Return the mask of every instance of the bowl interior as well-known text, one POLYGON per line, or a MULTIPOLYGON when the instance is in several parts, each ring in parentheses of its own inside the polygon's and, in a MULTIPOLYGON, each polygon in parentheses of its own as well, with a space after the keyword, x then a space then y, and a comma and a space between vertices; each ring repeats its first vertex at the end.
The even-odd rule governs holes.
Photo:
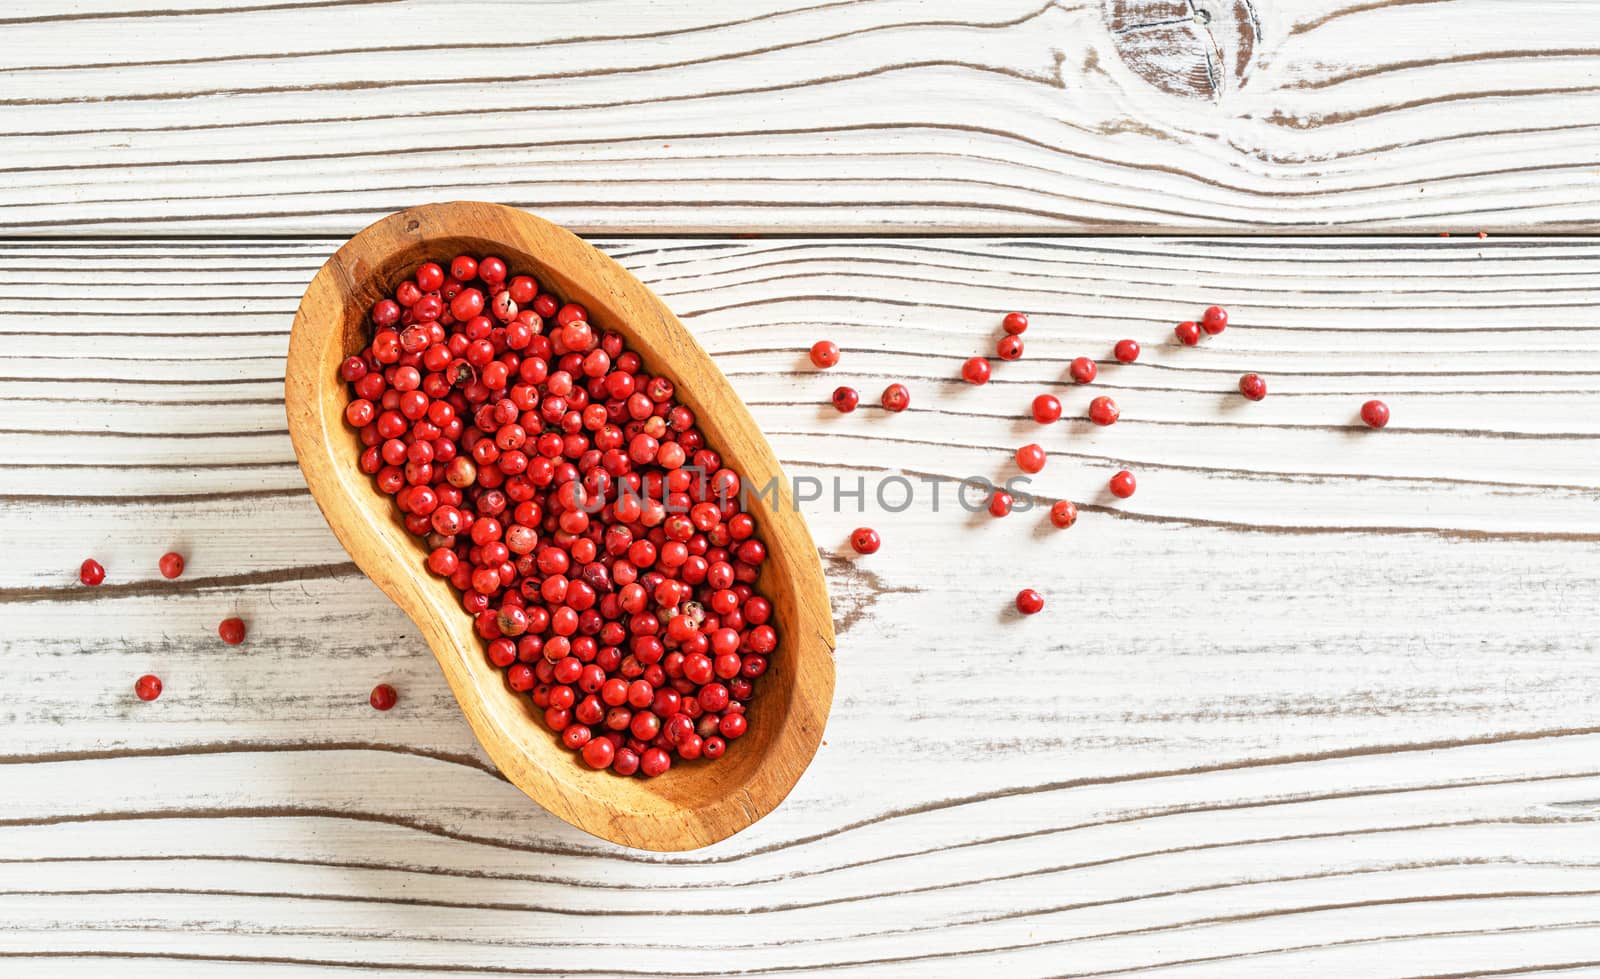
POLYGON ((559 264, 503 238, 446 233, 399 241, 378 253, 348 246, 332 261, 343 301, 338 324, 329 324, 317 362, 322 375, 315 385, 331 477, 365 523, 359 532, 344 530, 320 495, 319 502, 356 562, 421 626, 482 743, 509 778, 558 815, 598 836, 655 849, 679 849, 711 843, 754 821, 781 801, 815 752, 832 691, 832 620, 818 622, 815 607, 803 597, 822 588, 817 554, 770 450, 725 378, 660 301, 634 282, 658 309, 641 314, 637 296, 617 287, 616 274, 627 274, 597 251, 563 252, 559 264), (778 497, 750 495, 748 507, 770 552, 756 587, 772 601, 780 644, 748 705, 749 729, 718 762, 682 763, 656 779, 626 778, 590 770, 547 729, 530 699, 507 688, 501 670, 486 660, 483 645, 450 582, 426 571, 426 545, 405 531, 398 509, 355 465, 363 446, 341 417, 350 394, 336 371, 343 358, 362 349, 370 338, 367 311, 426 260, 447 264, 457 254, 501 256, 513 274, 531 274, 560 299, 584 304, 596 326, 619 331, 644 361, 643 371, 668 377, 677 387, 677 398, 693 410, 709 445, 756 487, 778 480, 778 497), (628 821, 641 818, 650 823, 680 824, 678 840, 631 832, 628 821), (381 546, 363 550, 345 538, 366 534, 381 546))

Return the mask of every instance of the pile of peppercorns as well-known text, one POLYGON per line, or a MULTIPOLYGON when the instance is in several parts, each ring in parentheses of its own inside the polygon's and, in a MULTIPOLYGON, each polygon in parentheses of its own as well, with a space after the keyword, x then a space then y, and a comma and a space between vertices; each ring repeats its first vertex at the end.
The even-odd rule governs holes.
POLYGON ((778 645, 771 602, 753 588, 767 552, 741 499, 741 478, 708 443, 668 378, 650 373, 618 332, 591 323, 586 308, 559 300, 528 275, 511 275, 501 258, 459 256, 446 268, 428 262, 372 308, 373 341, 339 368, 353 392, 345 420, 361 434, 360 469, 397 502, 408 531, 427 542, 429 570, 450 580, 511 690, 528 695, 548 726, 591 767, 628 775, 660 776, 676 760, 717 759, 747 730, 745 704, 778 645))

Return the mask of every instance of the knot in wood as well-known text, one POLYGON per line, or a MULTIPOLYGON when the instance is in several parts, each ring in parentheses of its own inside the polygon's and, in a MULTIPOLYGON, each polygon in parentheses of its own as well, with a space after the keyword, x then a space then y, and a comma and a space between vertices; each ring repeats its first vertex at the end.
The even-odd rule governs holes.
POLYGON ((1137 75, 1157 89, 1170 94, 1196 99, 1215 100, 1242 82, 1260 39, 1260 26, 1252 0, 1103 0, 1106 24, 1120 58, 1137 75))

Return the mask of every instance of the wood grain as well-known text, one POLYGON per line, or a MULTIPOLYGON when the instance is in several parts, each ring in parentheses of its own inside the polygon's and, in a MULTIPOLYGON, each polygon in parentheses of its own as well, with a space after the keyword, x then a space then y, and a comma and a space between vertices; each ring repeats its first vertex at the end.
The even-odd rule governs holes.
POLYGON ((1586 0, 1526 0, 1511 9, 1493 0, 991 0, 985 3, 755 0, 732 7, 619 0, 542 4, 534 17, 509 4, 487 4, 472 18, 442 0, 393 5, 365 0, 72 4, 28 0, 0 14, 0 228, 13 234, 350 233, 381 215, 423 201, 471 197, 527 206, 563 224, 593 233, 1018 231, 1591 230, 1600 213, 1593 149, 1600 97, 1591 81, 1600 47, 1600 25, 1586 0))
POLYGON ((1597 421, 1600 240, 1479 239, 599 240, 676 310, 749 404, 790 475, 824 481, 906 473, 922 495, 902 514, 865 504, 807 506, 835 603, 840 690, 825 745, 787 802, 749 832, 695 855, 647 855, 597 842, 529 805, 481 754, 414 626, 349 564, 299 481, 279 401, 289 318, 331 241, 69 241, 0 244, 0 533, 14 558, 0 568, 0 973, 20 975, 316 975, 355 968, 398 975, 704 973, 1346 975, 1582 974, 1596 972, 1600 714, 1597 421), (1034 439, 1052 454, 1026 499, 1080 501, 1080 524, 1058 533, 1032 511, 998 521, 961 512, 948 481, 937 514, 917 476, 1010 476, 1014 447, 1034 439), (1032 312, 1027 355, 977 390, 955 380, 960 360, 993 344, 999 312, 1032 312), (1116 397, 1124 420, 1103 431, 1076 419, 1042 430, 1023 418, 1032 395, 1048 389, 1079 419, 1092 393, 1116 397), (912 410, 836 416, 824 401, 843 382, 872 399, 890 378, 912 386, 912 410), (1171 322, 1217 300, 1231 306, 1235 325, 1194 350, 1169 344, 1171 322), (1396 421, 1382 434, 1359 430, 1354 410, 1371 395, 1390 401, 1396 421), (884 532, 885 548, 870 560, 845 555, 844 535, 865 522, 884 532), (1046 613, 1022 621, 1003 610, 1023 584, 1045 591, 1046 613), (803 351, 824 334, 845 348, 838 369, 813 372, 803 351), (1066 361, 1083 353, 1103 361, 1092 390, 1064 385, 1066 361), (1124 463, 1140 473, 1139 495, 1113 502, 1099 488, 1124 463), (1268 400, 1248 405, 1229 392, 1246 369, 1268 377, 1268 400), (235 611, 251 623, 246 646, 222 647, 214 624, 235 611), (110 571, 96 592, 73 584, 76 563, 93 553, 110 571), (153 669, 168 686, 154 705, 132 700, 131 678, 153 669), (184 579, 159 580, 154 559, 173 545, 190 555, 184 579), (401 689, 401 706, 380 716, 363 699, 379 679, 401 689), (1105 363, 1122 335, 1146 344, 1138 365, 1105 363))

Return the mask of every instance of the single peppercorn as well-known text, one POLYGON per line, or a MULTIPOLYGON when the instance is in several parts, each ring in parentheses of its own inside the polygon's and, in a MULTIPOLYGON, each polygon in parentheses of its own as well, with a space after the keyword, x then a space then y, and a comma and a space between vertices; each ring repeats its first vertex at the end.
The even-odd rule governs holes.
POLYGON ((1367 426, 1374 429, 1383 429, 1390 421, 1390 409, 1383 401, 1374 399, 1366 402, 1361 406, 1360 417, 1367 426))
POLYGON ((990 379, 991 373, 991 367, 989 361, 982 357, 972 357, 964 362, 961 372, 963 378, 967 383, 975 385, 982 385, 990 379))
POLYGON ((812 364, 819 369, 825 369, 833 367, 840 361, 840 350, 835 343, 825 340, 819 340, 810 348, 809 357, 812 364))
POLYGON ((93 558, 84 560, 80 566, 80 580, 83 585, 90 586, 99 586, 105 579, 105 568, 93 558))
POLYGON ((185 566, 185 560, 182 555, 175 552, 168 552, 159 559, 158 565, 160 573, 167 579, 177 579, 182 573, 185 566))
POLYGON ((835 389, 832 395, 832 404, 839 413, 846 414, 853 412, 859 404, 859 393, 854 389, 847 386, 842 386, 835 389))
POLYGON ((602 737, 589 740, 581 750, 581 755, 585 764, 594 769, 601 770, 611 767, 615 759, 616 753, 616 748, 612 741, 607 738, 602 737))
POLYGON ((135 695, 139 700, 147 702, 156 700, 162 694, 163 684, 157 676, 150 674, 146 674, 137 679, 134 686, 135 695))
POLYGON ((1050 522, 1056 527, 1062 529, 1069 528, 1075 524, 1078 514, 1075 504, 1066 500, 1061 500, 1053 504, 1049 513, 1050 522))
POLYGON ((1093 360, 1087 357, 1078 357, 1073 360, 1069 366, 1069 373, 1074 382, 1081 384, 1088 384, 1093 382, 1097 375, 1097 365, 1093 360))
POLYGON ((1178 324, 1174 329, 1175 337, 1184 345, 1193 346, 1199 343, 1201 336, 1201 329, 1197 323, 1186 321, 1178 324))
POLYGON ((1034 398, 1031 407, 1032 415, 1035 421, 1040 424, 1047 424, 1055 422, 1061 417, 1062 407, 1059 400, 1051 394, 1041 394, 1034 398))
POLYGON ((1122 470, 1111 477, 1108 484, 1111 493, 1118 498, 1130 498, 1136 490, 1136 479, 1130 471, 1122 470))
POLYGON ((1093 423, 1100 426, 1108 426, 1113 424, 1120 418, 1120 411, 1114 400, 1106 396, 1100 396, 1092 400, 1088 409, 1088 416, 1093 423))
POLYGON ((1008 335, 1000 339, 997 345, 997 354, 1000 359, 1010 361, 1018 360, 1023 355, 1024 345, 1022 339, 1015 335, 1008 335))
POLYGON ((1238 386, 1241 395, 1252 401, 1260 401, 1266 396, 1267 390, 1266 382, 1260 375, 1253 373, 1247 373, 1240 378, 1238 386))
POLYGON ((886 387, 881 396, 882 407, 891 412, 902 412, 909 406, 909 392, 904 384, 894 383, 886 387))
POLYGON ((379 711, 388 711, 396 705, 398 696, 394 687, 386 683, 382 683, 375 686, 372 690, 369 697, 370 706, 379 711))
POLYGON ((1026 588, 1019 591, 1015 600, 1016 610, 1025 615, 1031 615, 1041 611, 1044 606, 1044 601, 1042 595, 1037 590, 1026 588))
POLYGON ((995 517, 1004 517, 1010 514, 1014 505, 1014 498, 1011 493, 1001 490, 996 490, 991 496, 988 506, 988 512, 995 517))
POLYGON ((877 552, 881 546, 881 538, 878 532, 870 528, 862 527, 854 530, 850 536, 850 542, 853 549, 857 554, 869 555, 877 552))
POLYGON ((670 769, 672 763, 670 755, 660 747, 652 747, 645 750, 641 756, 639 771, 647 777, 657 777, 670 769))
POLYGON ((1044 449, 1039 444, 1028 444, 1019 448, 1016 453, 1016 460, 1019 468, 1025 472, 1031 474, 1040 472, 1044 468, 1047 456, 1044 449))
POLYGON ((246 626, 242 619, 234 616, 223 620, 218 627, 218 633, 224 642, 230 645, 237 645, 242 643, 246 636, 246 626))
POLYGON ((1017 312, 1010 312, 1003 318, 1002 327, 1007 334, 1019 335, 1025 332, 1029 324, 1029 318, 1025 313, 1017 312))
POLYGON ((1219 306, 1211 306, 1204 311, 1201 322, 1204 332, 1209 335, 1216 335, 1224 332, 1229 320, 1229 316, 1226 310, 1219 306))
POLYGON ((1132 339, 1122 339, 1115 344, 1113 352, 1115 359, 1120 363, 1126 364, 1135 362, 1138 358, 1141 351, 1140 345, 1132 339))

